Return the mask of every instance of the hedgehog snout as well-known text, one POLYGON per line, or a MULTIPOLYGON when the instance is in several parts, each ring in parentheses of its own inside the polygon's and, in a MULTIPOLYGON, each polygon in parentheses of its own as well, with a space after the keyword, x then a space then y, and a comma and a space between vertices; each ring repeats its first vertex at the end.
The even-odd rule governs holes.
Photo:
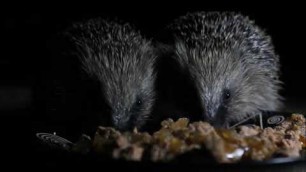
POLYGON ((113 115, 112 116, 112 125, 117 129, 121 131, 123 131, 131 129, 130 127, 131 127, 130 123, 131 123, 130 117, 123 112, 119 113, 117 113, 113 115))
POLYGON ((209 105, 205 107, 204 114, 202 115, 204 119, 202 119, 208 122, 215 127, 224 127, 226 122, 225 119, 227 111, 225 106, 221 105, 209 105))

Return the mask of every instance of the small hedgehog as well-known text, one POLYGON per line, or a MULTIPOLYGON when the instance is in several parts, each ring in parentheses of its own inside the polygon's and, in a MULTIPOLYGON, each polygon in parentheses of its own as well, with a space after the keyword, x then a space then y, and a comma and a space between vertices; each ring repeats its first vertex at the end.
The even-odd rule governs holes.
POLYGON ((99 125, 109 125, 121 130, 130 130, 135 127, 140 128, 144 125, 150 114, 155 99, 154 88, 155 75, 154 68, 155 55, 150 41, 142 37, 139 32, 134 29, 130 24, 100 19, 92 19, 86 22, 74 24, 66 33, 74 47, 74 56, 77 56, 84 72, 88 80, 92 80, 97 83, 100 91, 94 93, 103 101, 98 102, 98 106, 104 107, 101 111, 99 125))
MULTIPOLYGON (((181 71, 188 74, 198 96, 194 98, 199 100, 199 105, 201 109, 200 119, 210 122, 215 126, 226 127, 247 117, 253 115, 266 111, 278 111, 282 106, 282 99, 278 92, 281 87, 281 83, 279 79, 280 67, 278 55, 275 52, 270 37, 267 35, 247 17, 238 13, 230 12, 197 12, 181 16, 168 26, 165 31, 167 38, 166 42, 164 41, 161 47, 163 53, 167 54, 178 63, 181 71)), ((191 114, 190 115, 195 116, 198 114, 191 114)), ((184 90, 187 92, 191 90, 184 90)))

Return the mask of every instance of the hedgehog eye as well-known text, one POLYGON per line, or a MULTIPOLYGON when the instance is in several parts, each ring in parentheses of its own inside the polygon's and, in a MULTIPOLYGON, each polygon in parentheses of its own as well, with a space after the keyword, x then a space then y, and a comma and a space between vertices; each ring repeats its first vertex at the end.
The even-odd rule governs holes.
POLYGON ((139 98, 136 103, 139 107, 142 103, 142 102, 139 98))
POLYGON ((224 89, 223 96, 223 100, 228 100, 231 96, 230 92, 227 88, 225 91, 224 89))
POLYGON ((137 98, 131 110, 133 112, 138 112, 142 107, 143 102, 142 101, 140 98, 137 98))
POLYGON ((137 106, 138 106, 142 105, 142 101, 138 98, 136 102, 137 106))

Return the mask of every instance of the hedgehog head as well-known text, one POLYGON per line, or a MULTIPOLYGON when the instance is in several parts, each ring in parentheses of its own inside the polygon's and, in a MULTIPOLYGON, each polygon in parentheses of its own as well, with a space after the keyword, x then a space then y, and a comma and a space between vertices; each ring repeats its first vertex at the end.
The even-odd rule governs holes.
POLYGON ((92 20, 86 24, 78 25, 74 26, 81 31, 78 37, 74 35, 74 40, 78 48, 80 57, 84 71, 92 78, 99 81, 101 87, 101 91, 108 109, 109 114, 102 114, 102 118, 107 118, 106 115, 110 117, 110 124, 120 130, 129 130, 135 127, 140 128, 148 118, 152 108, 154 100, 154 85, 155 75, 153 67, 155 58, 150 41, 145 39, 128 24, 120 24, 113 22, 107 22, 103 20, 92 20))
POLYGON ((240 121, 250 115, 254 115, 263 111, 277 111, 281 105, 281 98, 278 93, 280 88, 279 73, 279 59, 275 52, 269 36, 268 36, 248 18, 241 15, 230 12, 218 13, 220 12, 200 12, 188 14, 177 19, 168 28, 173 37, 170 48, 174 55, 174 59, 177 60, 184 71, 189 74, 196 87, 203 112, 202 115, 203 119, 209 121, 216 126, 227 126, 231 123, 240 121))

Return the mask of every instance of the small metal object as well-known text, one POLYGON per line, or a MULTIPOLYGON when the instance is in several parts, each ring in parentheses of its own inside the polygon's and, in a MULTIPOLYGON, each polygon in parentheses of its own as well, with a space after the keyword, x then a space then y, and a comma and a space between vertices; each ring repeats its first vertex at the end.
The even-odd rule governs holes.
POLYGON ((263 122, 262 113, 260 113, 259 115, 258 113, 260 125, 261 129, 265 128, 263 126, 263 122))
POLYGON ((273 125, 282 123, 285 119, 284 116, 282 116, 276 115, 278 116, 273 116, 267 119, 267 123, 273 125))
POLYGON ((253 118, 255 117, 253 116, 249 116, 249 117, 244 119, 233 125, 228 128, 234 128, 242 124, 243 124, 253 118))
POLYGON ((271 112, 263 112, 252 116, 250 116, 230 126, 229 128, 233 128, 238 126, 241 125, 247 125, 252 124, 257 125, 261 127, 261 129, 268 127, 275 127, 276 125, 280 125, 284 120, 292 115, 292 113, 271 112))
POLYGON ((68 140, 56 135, 55 131, 53 134, 47 133, 36 133, 37 138, 43 142, 44 143, 48 145, 53 148, 62 149, 60 150, 70 151, 72 147, 74 144, 68 140))

